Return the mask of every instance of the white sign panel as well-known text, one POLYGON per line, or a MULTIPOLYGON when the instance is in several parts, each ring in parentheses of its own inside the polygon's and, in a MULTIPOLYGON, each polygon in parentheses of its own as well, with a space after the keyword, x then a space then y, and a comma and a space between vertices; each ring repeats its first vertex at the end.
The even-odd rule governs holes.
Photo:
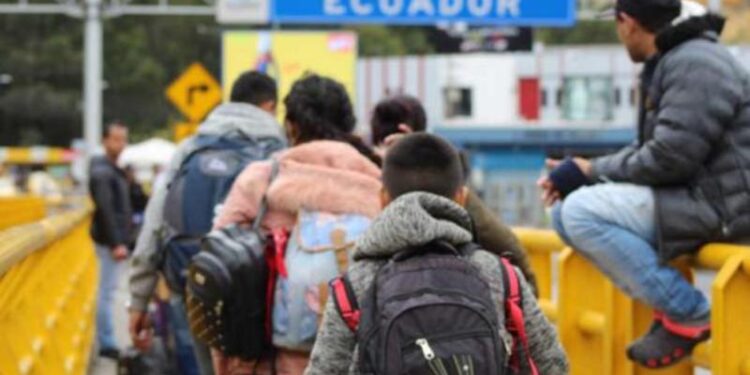
POLYGON ((270 22, 270 0, 217 0, 217 22, 221 24, 266 24, 270 22))

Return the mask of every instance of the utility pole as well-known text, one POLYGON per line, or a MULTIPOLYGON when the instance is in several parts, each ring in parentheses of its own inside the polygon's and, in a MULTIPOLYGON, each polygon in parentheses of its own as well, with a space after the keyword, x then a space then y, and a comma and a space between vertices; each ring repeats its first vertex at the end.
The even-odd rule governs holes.
POLYGON ((102 5, 101 0, 85 0, 84 7, 85 18, 84 53, 84 111, 83 115, 84 127, 84 137, 86 145, 86 153, 89 158, 97 148, 102 137, 102 62, 103 58, 102 47, 103 32, 102 27, 102 5))
POLYGON ((83 130, 86 148, 86 156, 90 157, 97 148, 102 137, 103 36, 102 21, 104 17, 114 17, 126 15, 151 16, 215 16, 215 6, 212 0, 203 0, 207 5, 185 5, 171 4, 169 0, 160 0, 156 3, 144 4, 130 4, 131 0, 48 0, 48 2, 35 2, 31 3, 27 0, 18 0, 14 2, 6 2, 0 3, 0 14, 62 14, 77 18, 83 18, 85 22, 83 56, 84 54, 83 73, 84 77, 83 88, 84 95, 83 118, 83 130))

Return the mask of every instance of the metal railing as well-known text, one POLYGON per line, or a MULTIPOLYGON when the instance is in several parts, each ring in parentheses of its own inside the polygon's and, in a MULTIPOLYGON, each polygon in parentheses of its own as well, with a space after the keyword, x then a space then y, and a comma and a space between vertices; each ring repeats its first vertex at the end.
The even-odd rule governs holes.
POLYGON ((77 208, 28 224, 18 225, 0 232, 0 374, 6 375, 23 374, 85 374, 94 333, 95 294, 97 286, 97 264, 88 231, 91 210, 89 205, 81 205, 77 208))
POLYGON ((0 198, 0 231, 18 225, 30 223, 44 218, 46 214, 46 207, 44 199, 36 197, 3 198, 0 198))
POLYGON ((625 353, 628 344, 646 332, 652 321, 652 312, 645 306, 627 297, 614 287, 612 283, 584 258, 566 246, 553 231, 518 228, 515 232, 529 253, 540 287, 540 305, 550 319, 556 322, 562 342, 569 357, 572 375, 606 374, 619 375, 641 375, 645 374, 676 375, 693 374, 694 366, 710 369, 714 375, 750 375, 750 247, 726 244, 712 244, 705 246, 691 262, 683 262, 674 265, 683 270, 688 278, 692 278, 692 269, 705 269, 718 271, 712 285, 712 338, 709 343, 698 347, 691 360, 664 370, 651 370, 640 367, 627 360, 625 353), (553 299, 553 288, 556 284, 556 298, 553 299), (553 257, 559 257, 558 262, 553 262, 553 257))

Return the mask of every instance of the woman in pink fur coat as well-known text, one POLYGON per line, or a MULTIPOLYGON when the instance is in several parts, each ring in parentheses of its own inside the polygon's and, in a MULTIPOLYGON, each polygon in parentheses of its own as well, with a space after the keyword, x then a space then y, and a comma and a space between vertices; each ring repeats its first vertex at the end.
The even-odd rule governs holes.
MULTIPOLYGON (((248 166, 239 176, 232 189, 216 222, 216 227, 221 227, 234 223, 250 223, 255 218, 263 193, 268 197, 269 211, 262 223, 265 230, 284 228, 291 230, 295 223, 297 214, 303 207, 311 210, 338 213, 357 213, 373 218, 380 212, 379 194, 381 187, 379 169, 376 165, 377 157, 359 138, 352 134, 356 121, 350 100, 343 86, 333 80, 315 75, 310 75, 296 82, 284 102, 286 107, 285 129, 292 147, 274 156, 279 162, 279 173, 269 186, 272 165, 270 161, 254 163, 248 166)), ((245 362, 235 358, 226 358, 214 350, 214 366, 216 375, 271 374, 271 365, 265 361, 259 364, 245 362)), ((308 361, 309 353, 294 352, 278 348, 276 363, 277 375, 297 375, 303 373, 308 361)))

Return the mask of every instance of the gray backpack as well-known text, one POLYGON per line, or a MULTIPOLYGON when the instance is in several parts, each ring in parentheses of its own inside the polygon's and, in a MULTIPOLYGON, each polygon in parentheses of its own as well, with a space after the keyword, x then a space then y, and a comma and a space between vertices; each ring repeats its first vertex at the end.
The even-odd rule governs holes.
MULTIPOLYGON (((358 301, 346 276, 331 281, 332 295, 339 314, 352 331, 356 333, 359 350, 357 361, 358 373, 367 374, 483 375, 504 375, 516 373, 521 368, 519 356, 528 353, 524 328, 518 279, 514 269, 505 259, 502 263, 506 282, 506 327, 517 339, 510 353, 499 336, 500 326, 488 283, 479 275, 479 271, 468 259, 479 247, 473 244, 458 249, 444 242, 435 242, 420 248, 409 249, 396 255, 378 272, 372 285, 362 300, 358 301)), ((528 367, 531 374, 536 374, 536 367, 530 359, 523 367, 528 367)))

